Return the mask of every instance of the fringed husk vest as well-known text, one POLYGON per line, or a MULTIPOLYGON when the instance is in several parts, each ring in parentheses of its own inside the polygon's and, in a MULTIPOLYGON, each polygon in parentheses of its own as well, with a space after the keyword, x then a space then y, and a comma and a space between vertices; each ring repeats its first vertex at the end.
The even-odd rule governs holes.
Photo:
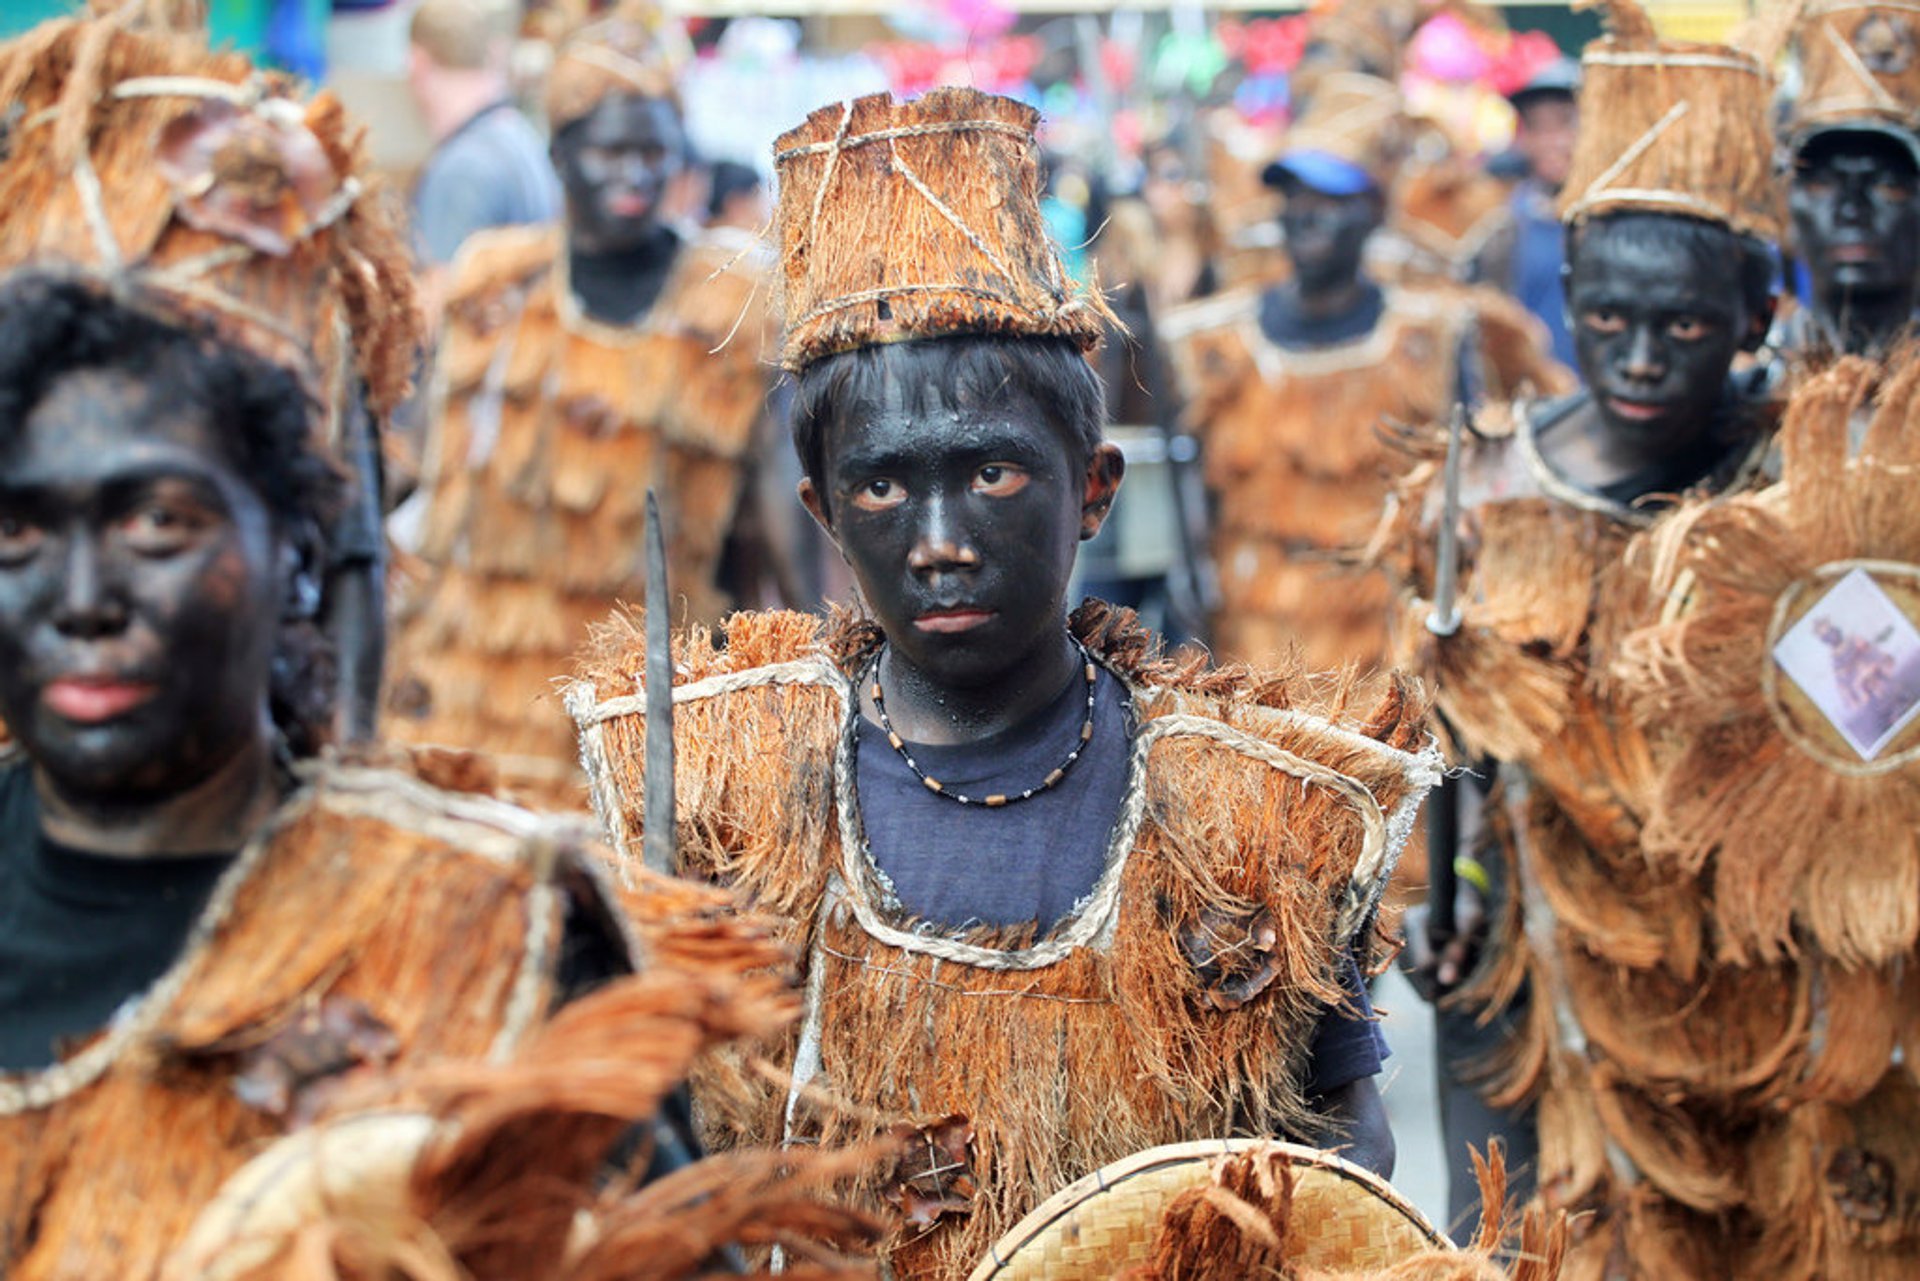
POLYGON ((424 477, 425 509, 412 562, 402 562, 385 730, 395 741, 452 745, 486 752, 498 759, 504 783, 533 800, 579 803, 573 730, 552 688, 589 626, 644 590, 641 535, 648 488, 661 494, 670 578, 696 621, 713 621, 726 604, 716 579, 768 385, 768 336, 761 269, 745 245, 712 235, 683 245, 651 312, 630 327, 604 325, 582 316, 566 279, 563 236, 555 229, 514 228, 482 233, 467 244, 458 260, 433 384, 424 477))
POLYGON ((1227 658, 1259 664, 1277 661, 1298 645, 1312 670, 1353 663, 1369 669, 1385 662, 1391 592, 1385 577, 1356 565, 1402 459, 1380 438, 1383 428, 1445 419, 1454 400, 1461 334, 1473 325, 1480 393, 1495 397, 1562 388, 1569 375, 1550 359, 1539 323, 1509 301, 1484 290, 1391 289, 1377 326, 1364 338, 1305 351, 1288 350, 1271 341, 1259 327, 1259 293, 1243 290, 1170 313, 1162 327, 1186 404, 1189 427, 1202 443, 1207 483, 1218 502, 1212 550, 1220 581, 1221 605, 1214 623, 1214 645, 1227 658))
MULTIPOLYGON (((445 792, 393 770, 321 768, 238 858, 217 887, 175 965, 88 1045, 47 1070, 0 1076, 0 1271, 13 1281, 155 1279, 201 1209, 254 1151, 298 1126, 334 1090, 380 1068, 507 1054, 549 1011, 567 912, 601 901, 596 882, 580 859, 584 824, 548 820, 489 798, 445 792)), ((634 950, 623 932, 615 947, 634 950)))
MULTIPOLYGON (((1843 1139, 1820 1151, 1812 1134, 1853 1135, 1862 1113, 1905 1116, 1906 1137, 1920 1118, 1910 1076, 1887 1068, 1904 1019, 1896 974, 1884 967, 1830 964, 1816 953, 1755 952, 1725 926, 1745 891, 1690 861, 1660 856, 1659 817, 1685 756, 1715 739, 1685 743, 1629 689, 1616 658, 1673 608, 1655 593, 1630 540, 1687 539, 1687 524, 1721 522, 1752 497, 1715 498, 1672 514, 1613 506, 1572 488, 1543 467, 1523 407, 1516 430, 1479 443, 1463 471, 1466 540, 1461 631, 1444 639, 1425 632, 1439 469, 1412 476, 1391 538, 1409 586, 1398 617, 1404 655, 1436 684, 1436 699, 1464 754, 1502 761, 1487 836, 1515 886, 1482 969, 1454 1000, 1498 1012, 1524 988, 1532 993, 1518 1034, 1486 1072, 1495 1104, 1539 1100, 1541 1196, 1554 1206, 1595 1212, 1576 1223, 1569 1277, 1863 1277, 1896 1276, 1912 1266, 1908 1212, 1848 1208, 1863 1179, 1891 1198, 1906 1188, 1909 1138, 1843 1139), (1876 1172, 1854 1178, 1849 1161, 1876 1172)), ((1759 480, 1757 448, 1704 487, 1735 493, 1759 480)), ((1722 760, 1718 777, 1689 787, 1726 788, 1755 763, 1722 760)), ((1728 543, 1715 554, 1729 567, 1753 549, 1728 543)), ((1763 572, 1767 557, 1744 559, 1737 577, 1763 572)), ((1775 822, 1819 823, 1813 812, 1775 822)), ((1774 844, 1750 856, 1771 863, 1774 844)))
MULTIPOLYGON (((1147 661, 1145 634, 1090 601, 1074 628, 1098 660, 1132 688, 1137 715, 1129 791, 1101 881, 1074 913, 1039 940, 943 931, 908 921, 882 885, 861 831, 849 743, 857 713, 850 674, 878 637, 869 627, 829 638, 816 618, 794 614, 737 615, 727 621, 724 651, 696 631, 676 658, 675 725, 680 856, 689 872, 729 884, 756 910, 784 919, 807 965, 808 1011, 798 1033, 758 1051, 779 1063, 777 1079, 734 1057, 713 1062, 695 1086, 711 1139, 722 1146, 852 1140, 899 1127, 916 1136, 913 1151, 880 1193, 905 1217, 890 1254, 900 1276, 964 1277, 989 1244, 1046 1196, 1117 1157, 1157 1144, 1235 1132, 1278 1133, 1304 1116, 1300 1079, 1314 1020, 1338 994, 1336 963, 1365 931, 1391 865, 1436 774, 1417 701, 1396 681, 1370 705, 1348 705, 1351 689, 1295 674, 1268 676, 1147 661)), ((637 632, 609 634, 570 694, 597 805, 623 857, 638 857, 642 819, 644 722, 637 632)))

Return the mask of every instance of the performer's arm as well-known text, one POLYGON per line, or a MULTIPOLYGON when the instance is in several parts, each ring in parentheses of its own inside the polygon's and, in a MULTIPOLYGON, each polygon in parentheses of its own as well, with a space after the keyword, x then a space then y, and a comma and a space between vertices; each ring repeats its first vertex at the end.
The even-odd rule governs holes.
POLYGON ((1357 961, 1349 954, 1345 959, 1345 1001, 1326 1010, 1317 1026, 1309 1053, 1305 1094, 1321 1124, 1315 1132, 1295 1136, 1308 1143, 1336 1149, 1347 1159, 1389 1178, 1395 1160, 1395 1145, 1376 1079, 1390 1051, 1379 1030, 1357 961))

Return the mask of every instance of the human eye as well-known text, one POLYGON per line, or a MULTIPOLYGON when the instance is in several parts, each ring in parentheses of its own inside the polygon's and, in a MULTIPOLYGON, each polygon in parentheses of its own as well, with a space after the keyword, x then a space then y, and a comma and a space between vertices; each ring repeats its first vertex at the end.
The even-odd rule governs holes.
POLYGON ((44 541, 45 529, 21 513, 9 511, 0 511, 0 566, 17 566, 31 559, 37 552, 44 541))
POLYGON ((1626 318, 1618 309, 1605 306, 1587 308, 1581 314, 1581 322, 1587 329, 1600 334, 1618 334, 1626 330, 1626 318))
POLYGON ((976 470, 972 484, 973 491, 992 497, 1008 497, 1019 492, 1026 486, 1030 478, 1029 473, 1022 467, 1009 463, 990 463, 976 470))
POLYGON ((126 546, 139 556, 164 557, 178 554, 193 545, 212 522, 212 515, 197 504, 179 497, 156 493, 142 497, 127 510, 118 523, 119 533, 126 546))
POLYGON ((1711 321, 1703 317, 1687 315, 1681 315, 1670 320, 1668 324, 1668 332, 1675 339, 1684 342, 1696 342, 1704 340, 1713 332, 1714 327, 1711 321))
POLYGON ((1895 179, 1884 179, 1875 185, 1875 194, 1882 202, 1894 204, 1905 204, 1913 199, 1915 192, 1914 183, 1895 179))
POLYGON ((862 510, 881 511, 892 509, 905 501, 906 493, 904 486, 889 478, 877 477, 862 482, 855 488, 852 499, 854 505, 862 510))

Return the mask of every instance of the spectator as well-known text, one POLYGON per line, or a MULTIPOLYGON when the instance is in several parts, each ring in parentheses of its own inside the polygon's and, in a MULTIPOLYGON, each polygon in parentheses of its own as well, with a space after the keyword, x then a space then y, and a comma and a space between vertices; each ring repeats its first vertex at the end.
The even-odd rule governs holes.
POLYGON ((411 19, 408 82, 435 145, 413 194, 416 252, 428 267, 445 266, 472 233, 493 226, 552 221, 559 213, 559 188, 542 137, 510 100, 506 64, 520 8, 516 0, 422 0, 411 19))

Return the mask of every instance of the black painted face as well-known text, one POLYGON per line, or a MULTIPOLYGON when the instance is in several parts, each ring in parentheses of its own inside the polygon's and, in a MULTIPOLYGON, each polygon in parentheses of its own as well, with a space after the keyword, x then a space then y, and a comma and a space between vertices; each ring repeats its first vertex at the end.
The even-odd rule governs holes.
POLYGON ((1382 222, 1383 206, 1377 194, 1370 192, 1341 197, 1319 192, 1294 180, 1283 183, 1284 205, 1279 219, 1285 235, 1285 247, 1294 268, 1294 277, 1304 293, 1320 293, 1350 284, 1359 276, 1366 242, 1382 222))
POLYGON ((566 195, 569 221, 575 240, 598 252, 616 252, 641 246, 656 226, 667 187, 685 167, 686 138, 679 114, 671 102, 658 98, 616 94, 603 100, 590 115, 567 124, 553 139, 553 158, 566 195))
POLYGON ((1797 157, 1789 197, 1797 247, 1822 297, 1846 291, 1874 293, 1913 289, 1920 270, 1920 182, 1912 155, 1891 138, 1863 132, 1821 134, 1806 145, 1797 157))
POLYGON ((85 371, 58 380, 0 455, 0 714, 34 761, 62 790, 75 795, 164 797, 198 784, 268 731, 268 679, 293 560, 256 491, 231 462, 200 415, 189 410, 155 410, 139 386, 123 374, 85 371))
POLYGON ((1096 533, 1121 475, 1117 451, 1106 445, 1087 462, 1064 424, 1050 423, 1028 397, 1010 392, 990 403, 954 405, 937 391, 918 398, 891 380, 878 406, 829 430, 824 450, 823 494, 802 490, 817 517, 824 497, 829 527, 889 641, 907 661, 936 684, 957 689, 991 686, 1060 631, 1066 596, 1078 542, 1096 533))
MULTIPOLYGON (((1568 282, 1568 306, 1579 367, 1607 429, 1624 438, 1669 443, 1677 452, 1705 440, 1713 427, 1731 363, 1753 330, 1739 291, 1738 264, 1715 260, 1692 240, 1642 231, 1629 236, 1603 222, 1590 225, 1574 242, 1568 282)), ((1660 219, 1642 219, 1657 228, 1660 219)))

